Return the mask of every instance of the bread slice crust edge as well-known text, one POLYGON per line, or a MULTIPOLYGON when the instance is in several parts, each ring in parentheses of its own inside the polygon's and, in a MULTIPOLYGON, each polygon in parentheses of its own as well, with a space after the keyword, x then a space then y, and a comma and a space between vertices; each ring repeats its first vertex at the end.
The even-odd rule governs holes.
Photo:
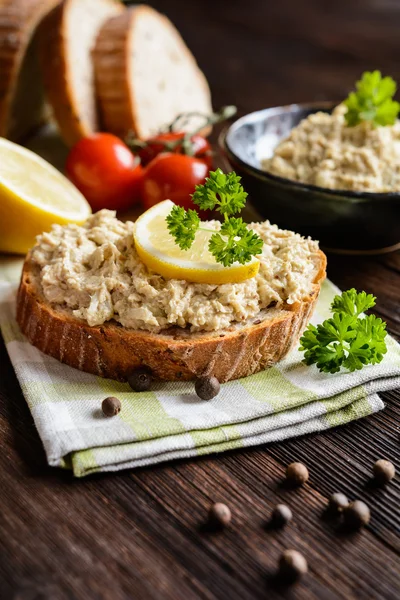
MULTIPOLYGON (((82 138, 94 133, 92 125, 88 123, 82 113, 73 83, 71 70, 77 66, 71 63, 67 29, 68 13, 72 4, 76 0, 64 0, 51 11, 41 25, 39 32, 39 53, 46 93, 63 140, 68 146, 72 146, 82 138)), ((115 3, 115 13, 122 12, 126 10, 121 2, 121 6, 116 0, 109 0, 111 6, 115 3)), ((96 95, 94 86, 91 94, 96 95)))
MULTIPOLYGON (((105 23, 100 31, 92 54, 94 63, 96 86, 100 109, 101 118, 107 130, 122 138, 134 133, 137 138, 142 139, 148 138, 141 125, 134 86, 130 80, 129 57, 128 53, 136 21, 147 14, 154 15, 178 36, 181 49, 186 55, 193 68, 197 70, 199 81, 211 104, 211 93, 206 79, 190 50, 174 25, 165 15, 146 5, 140 4, 129 8, 123 13, 111 19, 105 23)), ((209 135, 213 129, 209 126, 205 126, 199 133, 205 136, 209 135)))
POLYGON ((116 380, 125 381, 138 366, 146 366, 150 368, 155 378, 168 381, 191 380, 204 375, 214 375, 222 382, 249 376, 278 362, 296 345, 314 310, 322 283, 326 275, 326 257, 320 250, 318 270, 309 296, 301 302, 278 310, 273 318, 262 318, 269 310, 262 311, 259 316, 244 324, 217 332, 192 334, 178 327, 174 327, 158 334, 140 330, 129 330, 113 321, 94 327, 47 303, 36 283, 34 273, 35 267, 28 256, 25 262, 17 299, 17 320, 22 332, 33 345, 43 352, 70 366, 95 375, 116 380))
MULTIPOLYGON (((40 23, 47 13, 53 9, 60 0, 7 0, 0 3, 0 38, 1 42, 0 61, 0 136, 5 137, 9 136, 9 121, 12 111, 12 106, 17 90, 18 79, 26 53, 40 23)), ((41 125, 45 119, 45 113, 43 109, 37 116, 36 122, 32 123, 33 128, 41 125)), ((36 113, 32 106, 29 107, 32 112, 36 113)))

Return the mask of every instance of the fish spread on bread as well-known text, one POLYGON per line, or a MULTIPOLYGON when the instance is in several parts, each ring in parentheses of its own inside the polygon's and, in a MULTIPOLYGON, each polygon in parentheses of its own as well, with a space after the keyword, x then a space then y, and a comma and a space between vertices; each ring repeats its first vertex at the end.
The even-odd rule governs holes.
POLYGON ((95 327, 113 319, 128 329, 145 330, 156 333, 174 326, 190 328, 191 332, 224 330, 234 324, 247 321, 269 306, 287 306, 300 302, 309 295, 318 271, 318 243, 290 231, 282 230, 266 221, 249 225, 264 241, 262 254, 258 256, 260 268, 256 276, 241 283, 214 285, 194 283, 176 279, 168 280, 147 268, 136 252, 133 234, 135 226, 132 222, 124 223, 117 219, 113 211, 102 210, 89 218, 83 226, 71 225, 63 226, 55 225, 50 232, 41 234, 31 252, 31 260, 39 271, 38 276, 43 296, 50 305, 66 309, 75 318, 95 327))

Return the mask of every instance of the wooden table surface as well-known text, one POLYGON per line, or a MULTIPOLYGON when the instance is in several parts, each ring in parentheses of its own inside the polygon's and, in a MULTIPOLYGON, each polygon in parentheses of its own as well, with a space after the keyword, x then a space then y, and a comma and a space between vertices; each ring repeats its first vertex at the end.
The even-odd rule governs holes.
MULTIPOLYGON (((319 434, 251 449, 74 481, 69 473, 47 467, 43 450, 2 341, 0 345, 0 593, 2 600, 65 599, 229 599, 271 598, 310 599, 400 598, 400 475, 383 491, 369 487, 372 463, 379 458, 392 459, 400 472, 399 449, 400 391, 383 394, 386 410, 368 418, 319 434), (345 536, 321 516, 329 494, 336 491, 367 501, 372 513, 370 525, 360 533, 345 536), (284 548, 297 548, 309 561, 309 574, 290 590, 280 586, 274 575, 278 557, 284 548), (204 530, 202 524, 211 501, 227 501, 233 512, 232 528, 217 535, 204 530), (304 461, 310 469, 310 482, 299 491, 288 491, 280 486, 285 466, 293 460, 304 461), (265 524, 275 503, 285 501, 293 508, 294 520, 283 532, 266 531, 265 524)), ((341 99, 363 69, 378 68, 400 80, 400 3, 395 0, 343 0, 332 2, 317 0, 281 0, 275 3, 257 0, 157 0, 151 4, 168 13, 188 40, 211 84, 215 106, 236 103, 241 114, 270 105, 321 99, 341 99)), ((400 339, 400 253, 372 258, 329 257, 329 277, 342 288, 357 287, 378 295, 376 313, 386 319, 390 333, 400 339)))

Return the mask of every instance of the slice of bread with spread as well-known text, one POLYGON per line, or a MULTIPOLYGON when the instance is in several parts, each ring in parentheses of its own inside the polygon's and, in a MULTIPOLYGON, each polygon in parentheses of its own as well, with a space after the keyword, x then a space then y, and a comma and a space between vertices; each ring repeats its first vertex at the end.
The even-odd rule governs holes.
POLYGON ((45 107, 43 86, 36 49, 37 43, 37 28, 46 14, 58 4, 60 0, 0 0, 0 136, 14 140, 18 140, 37 128, 45 121, 47 112, 45 107))
MULTIPOLYGON (((158 132, 173 121, 181 113, 200 113, 208 115, 212 112, 210 91, 207 81, 179 33, 169 19, 148 6, 140 5, 124 12, 104 24, 97 39, 93 54, 97 90, 103 122, 107 130, 121 137, 133 131, 137 138, 145 139, 158 132)), ((199 117, 194 116, 185 123, 182 129, 192 131, 200 122, 199 117)))
POLYGON ((41 60, 47 94, 56 120, 63 138, 68 145, 72 145, 80 139, 98 130, 99 124, 94 79, 94 72, 91 53, 100 29, 108 19, 126 10, 120 0, 65 0, 48 15, 40 29, 41 60))
POLYGON ((326 259, 316 243, 291 232, 283 231, 267 223, 251 225, 265 240, 258 274, 249 280, 235 284, 213 285, 197 284, 179 280, 168 280, 147 269, 138 256, 133 239, 134 224, 119 222, 110 211, 101 211, 88 219, 84 226, 53 227, 52 232, 43 234, 26 258, 17 301, 17 319, 22 331, 31 343, 45 353, 75 368, 108 378, 126 380, 137 367, 146 365, 155 377, 164 380, 191 380, 203 375, 214 375, 222 382, 251 375, 281 360, 296 344, 314 309, 326 269, 326 259))

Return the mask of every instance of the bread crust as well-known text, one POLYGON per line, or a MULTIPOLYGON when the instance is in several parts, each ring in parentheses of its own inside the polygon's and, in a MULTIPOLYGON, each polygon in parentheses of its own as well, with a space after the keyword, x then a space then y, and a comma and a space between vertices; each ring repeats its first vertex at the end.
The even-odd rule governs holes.
MULTIPOLYGON (((70 62, 68 47, 67 16, 71 6, 76 0, 65 0, 54 8, 41 25, 39 34, 40 38, 40 57, 46 92, 49 100, 62 137, 67 145, 72 146, 83 137, 89 136, 94 130, 84 117, 76 96, 70 72, 74 66, 70 62)), ((108 0, 110 5, 115 4, 116 13, 125 11, 125 7, 114 0, 108 0)), ((95 94, 94 85, 91 93, 95 94)))
POLYGON ((122 138, 132 131, 137 135, 137 125, 136 110, 132 100, 129 83, 129 72, 128 49, 130 32, 134 25, 134 21, 143 9, 142 5, 130 9, 106 22, 100 31, 93 52, 93 60, 95 72, 96 91, 99 103, 100 117, 105 129, 122 138))
MULTIPOLYGON (((26 52, 40 22, 43 18, 61 0, 3 0, 0 4, 0 123, 0 136, 5 137, 9 135, 10 118, 12 105, 17 89, 18 80, 26 52)), ((30 106, 30 111, 34 112, 38 122, 32 123, 32 127, 39 126, 45 118, 45 111, 43 110, 39 113, 40 108, 30 106)))
MULTIPOLYGON (((113 18, 106 22, 100 31, 93 52, 96 86, 100 109, 101 119, 107 130, 124 139, 128 135, 133 132, 138 139, 147 139, 139 118, 134 88, 130 83, 129 52, 132 34, 134 36, 135 22, 147 13, 155 15, 169 27, 174 27, 168 18, 146 5, 138 5, 113 18)), ((197 68, 205 93, 210 95, 208 84, 204 75, 198 67, 190 51, 183 42, 182 49, 193 62, 193 66, 197 68)), ((207 135, 211 134, 212 127, 205 127, 199 134, 207 135)))
POLYGON ((176 326, 158 334, 137 330, 129 330, 114 322, 107 322, 101 326, 91 327, 86 323, 74 318, 66 311, 53 307, 46 302, 36 283, 35 268, 28 256, 25 262, 17 300, 17 320, 22 331, 30 342, 43 352, 72 367, 103 377, 125 381, 136 367, 145 365, 150 368, 156 378, 170 381, 191 380, 203 375, 214 375, 222 382, 251 375, 272 365, 282 359, 297 342, 308 322, 315 307, 321 284, 326 275, 326 257, 320 250, 318 271, 310 295, 301 302, 281 309, 266 309, 249 322, 218 332, 193 334, 176 326))

